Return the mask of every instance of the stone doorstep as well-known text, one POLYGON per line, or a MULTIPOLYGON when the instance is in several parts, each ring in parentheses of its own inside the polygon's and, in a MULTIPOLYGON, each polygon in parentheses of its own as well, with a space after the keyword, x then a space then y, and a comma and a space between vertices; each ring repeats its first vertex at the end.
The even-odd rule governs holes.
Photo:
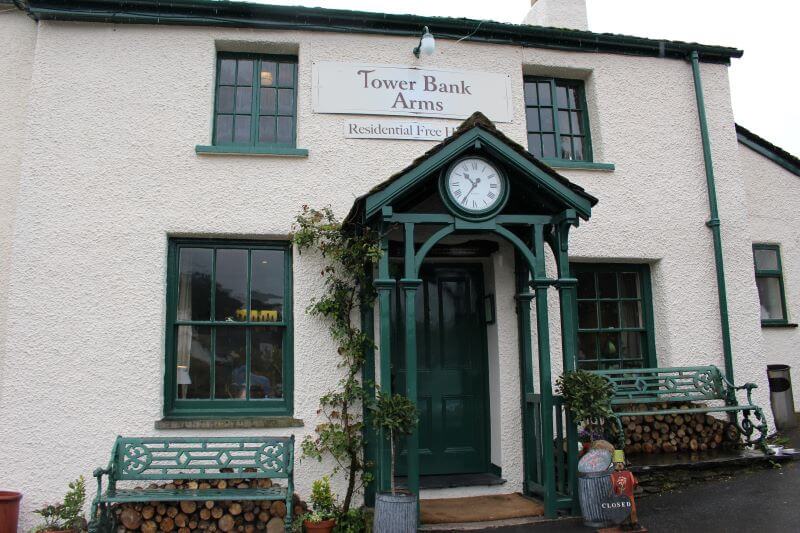
POLYGON ((568 516, 556 518, 547 518, 540 516, 535 517, 528 517, 500 520, 463 523, 431 524, 423 524, 418 527, 418 531, 458 532, 467 531, 480 531, 513 526, 534 526, 539 524, 556 522, 561 523, 582 523, 582 518, 579 516, 568 516))

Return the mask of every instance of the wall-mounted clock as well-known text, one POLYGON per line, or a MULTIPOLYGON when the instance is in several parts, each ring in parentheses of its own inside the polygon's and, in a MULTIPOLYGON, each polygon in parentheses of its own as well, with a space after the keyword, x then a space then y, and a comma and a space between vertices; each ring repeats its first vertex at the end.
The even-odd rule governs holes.
POLYGON ((460 159, 451 164, 442 177, 441 190, 446 202, 462 213, 471 216, 481 216, 492 213, 501 208, 507 198, 508 186, 505 175, 492 163, 482 157, 474 156, 468 156, 460 159))

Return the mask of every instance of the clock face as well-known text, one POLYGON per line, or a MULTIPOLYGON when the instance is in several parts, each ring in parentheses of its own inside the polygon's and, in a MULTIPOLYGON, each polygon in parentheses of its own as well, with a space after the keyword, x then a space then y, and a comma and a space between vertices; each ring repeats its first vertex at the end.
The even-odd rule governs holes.
POLYGON ((481 213, 492 210, 501 202, 505 195, 505 182, 499 171, 490 163, 482 158, 474 157, 467 157, 457 162, 450 167, 446 176, 445 188, 452 202, 462 210, 471 213, 481 213))

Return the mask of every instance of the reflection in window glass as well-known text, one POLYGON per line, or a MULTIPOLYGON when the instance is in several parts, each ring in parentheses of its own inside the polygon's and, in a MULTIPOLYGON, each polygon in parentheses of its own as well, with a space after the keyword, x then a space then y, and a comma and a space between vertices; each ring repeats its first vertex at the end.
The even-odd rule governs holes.
POLYGON ((282 398, 282 374, 283 348, 282 344, 283 338, 280 329, 262 327, 254 327, 251 334, 251 362, 250 399, 275 398, 282 398))
POLYGON ((177 320, 210 320, 210 302, 212 263, 212 251, 207 249, 183 248, 180 253, 179 266, 177 320))
POLYGON ((753 244, 753 251, 756 280, 760 304, 760 316, 763 323, 787 323, 787 319, 782 270, 779 245, 753 244))
POLYGON ((524 89, 529 152, 537 157, 581 161, 590 160, 588 137, 585 124, 586 112, 581 92, 584 85, 580 81, 527 77, 524 83, 524 89))
POLYGON ((177 331, 176 377, 177 383, 177 394, 179 399, 210 399, 210 364, 212 359, 211 340, 211 328, 204 326, 178 326, 177 331))
POLYGON ((215 301, 215 321, 247 321, 246 299, 247 289, 247 260, 248 254, 247 250, 237 249, 217 249, 216 266, 215 301))

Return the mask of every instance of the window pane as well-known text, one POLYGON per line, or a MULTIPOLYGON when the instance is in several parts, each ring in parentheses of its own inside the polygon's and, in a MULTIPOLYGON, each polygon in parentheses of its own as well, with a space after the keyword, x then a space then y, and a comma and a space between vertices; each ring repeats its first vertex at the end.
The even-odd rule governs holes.
POLYGON ((639 289, 639 283, 638 274, 626 272, 627 273, 621 273, 620 278, 620 285, 621 297, 626 298, 640 298, 639 289))
POLYGON ((234 143, 248 143, 250 139, 250 131, 251 119, 250 115, 236 115, 234 133, 234 143))
POLYGON ((246 301, 247 283, 247 250, 235 249, 217 249, 215 300, 215 321, 245 321, 247 317, 246 301))
POLYGON ((759 296, 761 309, 761 319, 784 319, 782 307, 780 285, 778 277, 760 277, 756 279, 759 296))
POLYGON ((537 108, 526 108, 526 114, 527 130, 530 132, 536 132, 540 131, 539 117, 537 108))
POLYGON ((280 89, 278 92, 278 113, 285 115, 290 115, 294 114, 294 91, 291 89, 280 89))
POLYGON ((577 291, 578 295, 578 298, 595 298, 596 293, 595 286, 595 281, 594 274, 590 272, 579 272, 576 276, 578 283, 577 291))
POLYGON ((178 326, 177 331, 177 350, 176 365, 177 393, 178 399, 210 399, 211 332, 211 328, 206 326, 178 326))
POLYGON ((550 132, 554 131, 553 114, 552 109, 548 108, 540 108, 540 118, 541 130, 545 132, 550 132))
POLYGON ((555 135, 551 134, 542 135, 542 156, 545 158, 556 158, 555 135))
POLYGON ((567 88, 563 86, 557 86, 556 89, 557 100, 557 104, 559 108, 564 108, 568 107, 567 88))
POLYGON ((524 83, 524 97, 526 105, 538 105, 537 85, 535 82, 524 83))
POLYGON ((246 399, 246 327, 216 327, 215 376, 215 399, 246 399))
POLYGON ((582 134, 583 132, 582 127, 581 112, 570 112, 571 127, 573 134, 582 134))
POLYGON ((283 328, 272 328, 256 327, 251 329, 251 347, 250 351, 251 357, 250 394, 251 399, 268 398, 281 398, 283 394, 282 372, 283 368, 283 352, 282 348, 283 334, 283 328))
POLYGON ((559 129, 560 133, 565 134, 569 134, 570 132, 569 112, 565 111, 558 111, 559 121, 559 129))
POLYGON ((619 333, 599 333, 600 349, 600 359, 615 358, 619 356, 619 333))
POLYGON ((220 85, 230 85, 234 84, 235 79, 235 75, 236 61, 233 59, 224 59, 220 61, 220 65, 219 80, 220 85))
POLYGON ((623 358, 641 358, 642 354, 641 345, 641 339, 642 333, 638 332, 622 332, 621 337, 622 345, 621 349, 623 358))
POLYGON ((266 87, 275 85, 277 73, 277 68, 276 63, 267 61, 263 61, 261 67, 260 81, 262 86, 266 87))
POLYGON ((572 137, 573 153, 573 160, 583 160, 585 159, 583 147, 583 137, 572 137))
POLYGON ((259 120, 259 142, 266 143, 272 143, 276 142, 276 118, 271 116, 267 117, 262 116, 259 120))
POLYGON ((598 327, 596 302, 593 301, 589 302, 579 302, 578 305, 579 314, 578 321, 578 327, 581 329, 592 329, 598 327))
POLYGON ((238 60, 237 85, 252 85, 253 67, 253 60, 238 60))
POLYGON ((617 291, 616 278, 617 278, 616 274, 612 272, 613 273, 598 273, 599 297, 602 298, 617 298, 618 294, 617 291))
POLYGON ((276 89, 266 88, 262 88, 260 95, 260 113, 265 114, 275 114, 277 107, 277 100, 276 89))
POLYGON ((549 82, 543 82, 538 84, 538 92, 539 104, 544 106, 551 105, 551 90, 549 82))
POLYGON ((252 88, 248 87, 238 87, 236 91, 236 104, 235 108, 237 113, 250 113, 252 109, 252 88))
POLYGON ((755 248, 754 253, 755 265, 757 270, 778 270, 778 254, 776 249, 769 249, 755 248))
POLYGON ((233 139, 233 115, 218 115, 217 118, 215 132, 215 143, 220 144, 231 143, 233 139))
POLYGON ((283 321, 284 275, 284 252, 277 250, 252 250, 251 255, 251 314, 255 313, 255 320, 269 322, 283 321))
POLYGON ((543 157, 542 156, 541 141, 541 135, 537 134, 528 134, 528 148, 530 153, 539 158, 543 157))
POLYGON ((561 136, 561 158, 566 159, 572 159, 572 150, 571 137, 567 136, 561 136))
POLYGON ((606 302, 604 301, 600 303, 600 316, 601 328, 615 328, 619 327, 619 316, 618 301, 606 302))
POLYGON ((203 248, 181 248, 179 262, 177 320, 210 320, 210 304, 212 261, 212 250, 203 248))
POLYGON ((597 333, 578 333, 578 359, 596 359, 597 355, 597 344, 596 346, 597 337, 597 333))
POLYGON ((278 66, 278 85, 281 87, 294 87, 294 73, 295 65, 291 63, 280 63, 278 66))
POLYGON ((581 107, 579 106, 578 89, 575 87, 569 87, 568 89, 569 107, 574 109, 578 109, 581 107))
POLYGON ((234 87, 227 87, 223 86, 218 88, 217 103, 217 111, 223 113, 232 113, 234 108, 234 87))
POLYGON ((294 121, 292 117, 286 117, 280 116, 277 120, 277 142, 280 144, 293 144, 294 128, 294 121))
POLYGON ((636 328, 641 327, 641 315, 640 302, 636 301, 625 301, 620 302, 621 318, 621 327, 629 327, 636 328))

